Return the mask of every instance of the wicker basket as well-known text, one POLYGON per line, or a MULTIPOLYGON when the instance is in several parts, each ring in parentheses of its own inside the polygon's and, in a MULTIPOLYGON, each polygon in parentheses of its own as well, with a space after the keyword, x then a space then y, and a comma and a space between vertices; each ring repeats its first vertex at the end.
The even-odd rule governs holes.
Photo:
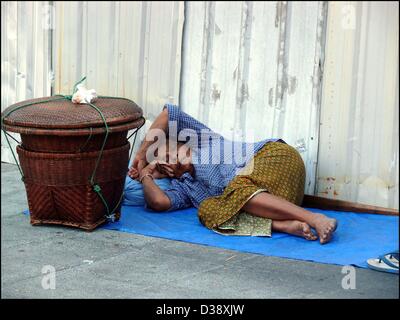
POLYGON ((70 100, 59 100, 55 96, 21 102, 9 107, 2 114, 4 130, 20 133, 22 142, 17 151, 24 178, 32 225, 43 224, 56 224, 77 227, 87 230, 92 230, 107 220, 105 215, 115 208, 116 219, 120 217, 120 203, 129 160, 129 151, 130 145, 127 139, 128 130, 140 128, 144 123, 141 110, 134 102, 124 99, 99 99, 93 103, 101 110, 107 123, 109 133, 102 152, 106 130, 99 114, 87 105, 74 105, 70 100), (96 193, 91 178, 95 171, 95 185, 101 187, 101 193, 96 193), (9 111, 33 101, 34 104, 10 113, 9 111))
MULTIPOLYGON (((10 131, 18 130, 21 136, 21 140, 23 147, 27 150, 42 152, 72 153, 79 152, 84 152, 100 150, 105 137, 104 128, 63 130, 56 130, 52 129, 48 130, 44 129, 37 129, 18 127, 12 127, 5 125, 4 127, 10 131)), ((143 118, 129 123, 111 127, 104 150, 123 146, 127 141, 127 131, 133 128, 137 128, 143 125, 143 118)))
MULTIPOLYGON (((18 155, 23 172, 32 224, 48 223, 53 224, 62 224, 92 230, 105 221, 104 205, 97 194, 93 192, 89 179, 92 173, 99 151, 85 153, 63 154, 32 152, 17 146, 18 155)), ((104 151, 98 167, 99 174, 96 182, 101 187, 106 201, 111 209, 117 206, 123 190, 129 154, 129 143, 121 147, 104 151)), ((116 212, 120 212, 118 207, 116 212)))

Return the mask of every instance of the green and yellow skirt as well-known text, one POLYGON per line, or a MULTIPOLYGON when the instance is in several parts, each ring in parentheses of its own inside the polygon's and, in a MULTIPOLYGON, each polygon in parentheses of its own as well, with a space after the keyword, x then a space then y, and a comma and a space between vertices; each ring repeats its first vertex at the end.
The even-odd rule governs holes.
POLYGON ((201 203, 198 212, 199 218, 202 224, 218 233, 229 235, 271 236, 272 230, 272 220, 270 219, 251 215, 242 210, 245 203, 260 192, 266 192, 283 198, 297 205, 301 205, 304 195, 305 173, 305 168, 303 160, 297 150, 288 144, 280 142, 269 142, 258 152, 241 172, 235 176, 225 189, 222 195, 208 198, 201 203))

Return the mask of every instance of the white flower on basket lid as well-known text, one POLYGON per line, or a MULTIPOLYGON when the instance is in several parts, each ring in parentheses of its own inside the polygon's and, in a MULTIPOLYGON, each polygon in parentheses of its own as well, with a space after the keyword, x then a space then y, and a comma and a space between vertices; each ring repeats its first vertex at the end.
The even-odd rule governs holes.
POLYGON ((89 103, 93 101, 97 98, 97 94, 95 90, 93 89, 87 90, 83 85, 79 84, 77 87, 77 91, 73 94, 72 98, 72 102, 76 104, 82 104, 89 103))

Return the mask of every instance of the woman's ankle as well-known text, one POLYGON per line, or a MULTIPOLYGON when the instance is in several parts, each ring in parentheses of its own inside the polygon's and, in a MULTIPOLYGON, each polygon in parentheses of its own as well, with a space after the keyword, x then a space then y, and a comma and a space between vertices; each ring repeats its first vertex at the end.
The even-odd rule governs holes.
POLYGON ((315 228, 317 224, 322 220, 320 219, 326 218, 326 216, 322 214, 318 213, 314 213, 310 211, 309 210, 310 217, 306 220, 309 220, 304 222, 308 223, 311 227, 315 228))

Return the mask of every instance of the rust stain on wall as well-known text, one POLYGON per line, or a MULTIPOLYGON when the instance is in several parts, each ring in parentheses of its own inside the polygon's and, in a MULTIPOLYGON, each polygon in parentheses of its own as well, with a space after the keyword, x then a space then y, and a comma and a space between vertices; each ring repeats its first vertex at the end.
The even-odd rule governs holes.
POLYGON ((288 94, 294 94, 296 90, 297 86, 297 78, 294 76, 290 76, 289 79, 287 88, 288 92, 288 94))
POLYGON ((221 95, 221 90, 218 90, 217 88, 217 84, 213 84, 212 97, 213 100, 216 101, 219 99, 220 99, 221 95))

